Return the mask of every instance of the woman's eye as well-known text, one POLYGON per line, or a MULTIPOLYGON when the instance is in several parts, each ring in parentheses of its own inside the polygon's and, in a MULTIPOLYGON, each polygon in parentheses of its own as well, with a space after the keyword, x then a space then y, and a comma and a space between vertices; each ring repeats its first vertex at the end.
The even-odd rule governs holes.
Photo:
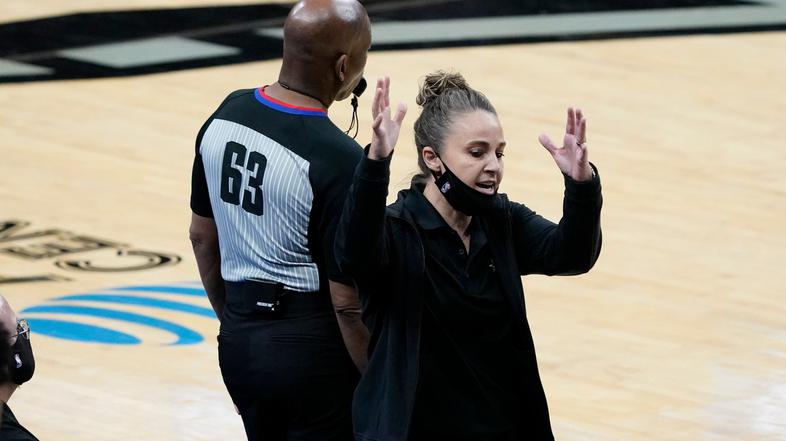
POLYGON ((496 152, 496 156, 497 158, 501 158, 505 156, 503 152, 496 152))
POLYGON ((483 152, 479 150, 471 150, 470 153, 473 157, 478 158, 483 156, 483 152))

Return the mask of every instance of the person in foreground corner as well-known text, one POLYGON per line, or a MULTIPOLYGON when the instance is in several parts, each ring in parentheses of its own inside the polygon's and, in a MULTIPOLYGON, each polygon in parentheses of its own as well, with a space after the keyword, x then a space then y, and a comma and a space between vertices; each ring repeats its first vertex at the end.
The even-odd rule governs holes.
POLYGON ((539 139, 564 175, 565 189, 562 220, 557 225, 498 192, 503 175, 504 135, 495 109, 483 94, 471 88, 460 74, 439 72, 427 75, 416 100, 423 110, 415 123, 415 138, 421 175, 416 176, 410 189, 401 191, 396 202, 385 208, 389 182, 389 166, 407 108, 401 103, 391 116, 388 78, 378 80, 372 110, 373 138, 355 172, 336 236, 336 255, 341 269, 355 280, 363 306, 363 318, 371 333, 367 368, 355 392, 352 414, 357 441, 429 440, 482 441, 553 440, 546 399, 538 371, 533 341, 526 317, 521 276, 526 274, 573 275, 588 272, 598 259, 601 246, 600 214, 602 202, 600 180, 596 168, 588 162, 585 119, 581 111, 569 107, 563 145, 560 149, 544 134, 539 139))
POLYGON ((8 402, 20 386, 31 379, 35 371, 35 359, 31 345, 30 328, 25 319, 19 319, 4 296, 0 295, 0 399, 3 404, 2 416, 0 416, 0 441, 39 441, 36 437, 19 422, 9 406, 8 402))

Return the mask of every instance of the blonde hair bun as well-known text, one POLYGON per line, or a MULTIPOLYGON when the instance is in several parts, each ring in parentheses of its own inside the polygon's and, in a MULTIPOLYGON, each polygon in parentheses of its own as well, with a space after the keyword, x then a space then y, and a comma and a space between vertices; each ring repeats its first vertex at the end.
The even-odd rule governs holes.
POLYGON ((428 103, 435 100, 438 96, 442 95, 451 90, 460 90, 467 91, 471 89, 463 76, 458 72, 438 70, 425 76, 421 85, 416 101, 419 106, 424 107, 428 103))

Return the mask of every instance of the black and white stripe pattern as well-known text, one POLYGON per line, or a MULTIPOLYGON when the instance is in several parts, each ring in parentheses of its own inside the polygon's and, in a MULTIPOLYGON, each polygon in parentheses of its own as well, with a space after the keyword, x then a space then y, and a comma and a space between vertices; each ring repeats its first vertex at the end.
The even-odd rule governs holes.
MULTIPOLYGON (((309 251, 308 240, 308 228, 314 196, 309 177, 310 163, 275 141, 245 126, 226 120, 216 119, 211 122, 204 135, 200 146, 210 197, 219 234, 223 279, 230 281, 256 279, 282 283, 287 289, 302 292, 311 292, 320 290, 318 269, 309 251), (236 142, 265 156, 267 164, 262 185, 265 212, 261 217, 248 212, 240 206, 224 202, 220 196, 222 158, 228 142, 236 142)), ((244 169, 242 182, 248 182, 250 171, 244 169)))

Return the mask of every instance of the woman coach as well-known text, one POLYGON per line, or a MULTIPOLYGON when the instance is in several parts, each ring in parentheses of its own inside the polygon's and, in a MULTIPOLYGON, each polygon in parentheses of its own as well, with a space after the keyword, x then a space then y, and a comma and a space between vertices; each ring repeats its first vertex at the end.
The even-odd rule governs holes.
POLYGON ((378 80, 372 112, 374 118, 372 143, 357 168, 336 238, 337 258, 342 268, 355 279, 364 307, 364 319, 371 333, 368 367, 355 393, 352 416, 357 440, 553 440, 545 397, 538 372, 534 347, 525 312, 521 274, 571 275, 587 272, 597 260, 601 245, 600 214, 602 202, 600 181, 589 161, 585 140, 586 122, 580 110, 569 109, 563 148, 558 148, 543 134, 540 139, 565 177, 564 215, 557 225, 497 192, 503 175, 504 137, 495 109, 483 94, 471 88, 460 74, 437 72, 427 76, 416 101, 423 109, 415 125, 415 139, 422 173, 409 189, 399 193, 397 201, 386 208, 390 160, 406 110, 402 103, 391 117, 388 79, 378 80))

